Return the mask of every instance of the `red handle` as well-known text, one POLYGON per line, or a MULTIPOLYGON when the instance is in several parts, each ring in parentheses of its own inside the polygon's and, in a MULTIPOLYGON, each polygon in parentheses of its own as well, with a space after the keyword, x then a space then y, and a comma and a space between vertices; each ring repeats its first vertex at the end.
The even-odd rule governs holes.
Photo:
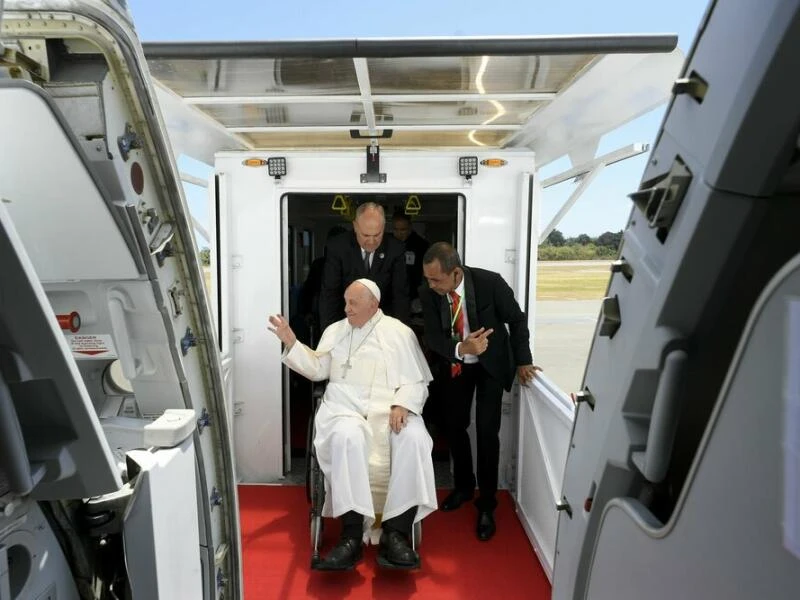
POLYGON ((81 324, 80 314, 74 311, 68 314, 60 314, 56 316, 61 329, 65 330, 69 330, 74 333, 79 331, 81 324))

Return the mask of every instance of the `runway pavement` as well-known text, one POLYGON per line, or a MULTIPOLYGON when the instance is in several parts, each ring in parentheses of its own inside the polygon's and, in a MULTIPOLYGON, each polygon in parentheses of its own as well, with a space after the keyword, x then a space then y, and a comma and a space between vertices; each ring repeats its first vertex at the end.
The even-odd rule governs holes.
POLYGON ((590 349, 602 300, 563 300, 555 301, 541 300, 536 302, 536 327, 532 344, 535 363, 543 368, 549 378, 555 382, 562 390, 568 393, 579 390, 583 378, 586 362, 590 349))

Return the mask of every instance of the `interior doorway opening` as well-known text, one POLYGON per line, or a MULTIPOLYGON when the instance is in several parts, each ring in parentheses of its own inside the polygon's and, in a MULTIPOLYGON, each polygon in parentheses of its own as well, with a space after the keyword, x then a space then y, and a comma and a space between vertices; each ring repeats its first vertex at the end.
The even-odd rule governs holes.
MULTIPOLYGON (((314 347, 320 338, 318 310, 319 296, 327 241, 336 235, 353 235, 353 220, 356 208, 364 202, 373 201, 383 206, 387 221, 384 235, 393 235, 393 215, 405 214, 411 219, 411 229, 429 243, 447 241, 463 253, 465 196, 455 193, 428 194, 411 192, 405 193, 382 194, 370 193, 289 193, 282 197, 282 214, 284 238, 283 249, 283 286, 284 312, 300 341, 314 347)), ((305 457, 308 439, 308 428, 312 407, 312 383, 299 375, 290 371, 284 383, 284 421, 287 458, 305 457)), ((431 385, 423 416, 434 439, 434 459, 447 460, 447 447, 442 434, 441 421, 441 403, 436 378, 431 385)), ((423 322, 418 310, 409 324, 422 344, 423 322)))

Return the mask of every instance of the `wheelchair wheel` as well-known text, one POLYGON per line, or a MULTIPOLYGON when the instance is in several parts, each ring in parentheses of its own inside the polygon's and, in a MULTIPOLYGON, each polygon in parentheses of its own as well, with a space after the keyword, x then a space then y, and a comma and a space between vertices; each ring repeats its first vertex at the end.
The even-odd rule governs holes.
POLYGON ((312 414, 308 424, 307 431, 306 460, 305 478, 306 498, 308 503, 312 503, 312 465, 315 461, 312 455, 313 453, 313 445, 314 425, 313 427, 314 414, 312 414))
POLYGON ((312 514, 310 518, 310 540, 314 555, 318 557, 324 528, 323 520, 321 516, 312 514))
POLYGON ((315 428, 314 423, 316 412, 321 401, 324 389, 312 383, 311 406, 311 413, 307 427, 306 450, 306 469, 305 474, 306 494, 307 502, 312 503, 314 475, 312 472, 312 467, 315 463, 314 452, 315 452, 313 442, 315 434, 315 428))
POLYGON ((311 544, 314 551, 314 556, 318 559, 321 536, 324 529, 324 521, 322 517, 322 509, 324 504, 325 498, 324 476, 318 463, 315 454, 311 453, 309 457, 309 478, 310 514, 311 544))
POLYGON ((417 550, 421 544, 422 534, 422 521, 418 521, 413 524, 412 529, 412 549, 417 550))
POLYGON ((325 498, 324 476, 316 460, 316 457, 312 454, 310 458, 311 465, 310 468, 310 496, 312 513, 316 515, 321 515, 321 513, 325 498))

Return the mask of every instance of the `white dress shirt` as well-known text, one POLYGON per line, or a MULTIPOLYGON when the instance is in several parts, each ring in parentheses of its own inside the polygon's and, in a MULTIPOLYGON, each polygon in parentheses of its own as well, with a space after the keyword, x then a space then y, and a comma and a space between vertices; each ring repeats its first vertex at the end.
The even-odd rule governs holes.
POLYGON ((370 254, 369 259, 370 269, 372 265, 374 258, 374 251, 370 253, 363 248, 361 248, 362 256, 362 263, 365 258, 366 258, 367 254, 370 254))

